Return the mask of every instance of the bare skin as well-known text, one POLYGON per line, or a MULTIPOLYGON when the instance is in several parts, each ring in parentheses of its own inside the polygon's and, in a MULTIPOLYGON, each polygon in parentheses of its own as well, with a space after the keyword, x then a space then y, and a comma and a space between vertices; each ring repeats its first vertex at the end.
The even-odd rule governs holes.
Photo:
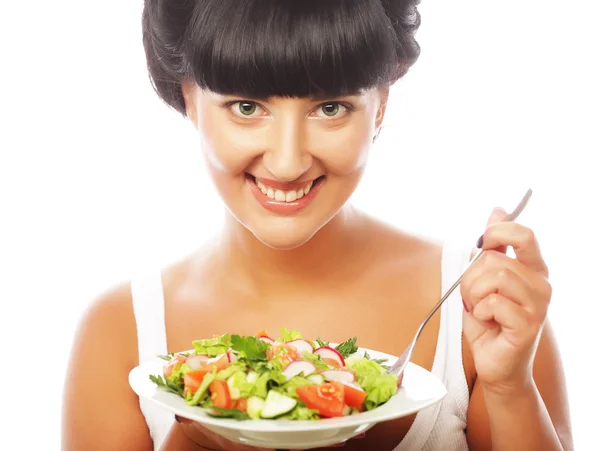
MULTIPOLYGON (((398 355, 406 346, 420 322, 438 300, 441 292, 440 246, 394 229, 344 205, 361 178, 371 137, 383 119, 388 92, 372 92, 349 99, 357 106, 356 111, 331 120, 314 113, 320 102, 304 99, 267 101, 256 117, 245 118, 224 107, 222 97, 201 93, 190 85, 184 90, 189 117, 205 143, 207 163, 219 193, 229 208, 225 229, 208 246, 163 271, 168 352, 187 350, 193 340, 227 332, 252 335, 263 329, 276 331, 285 326, 300 330, 307 336, 339 341, 357 335, 362 346, 398 355), (266 213, 247 190, 247 173, 284 182, 312 180, 326 175, 326 181, 313 204, 295 216, 266 213)), ((544 314, 548 303, 545 273, 529 268, 541 258, 534 240, 526 240, 523 226, 506 227, 496 224, 487 229, 494 250, 508 244, 519 247, 522 260, 487 259, 472 270, 461 290, 472 311, 464 314, 468 328, 463 345, 463 363, 471 396, 466 433, 471 450, 510 449, 518 438, 532 449, 572 449, 566 393, 559 356, 544 314), (519 324, 504 324, 501 314, 494 323, 494 310, 488 303, 492 294, 504 293, 507 298, 492 305, 510 305, 519 324), (508 355, 495 370, 486 357, 486 350, 494 347, 508 355), (518 277, 500 278, 510 266, 518 277), (526 420, 513 412, 526 412, 526 420), (492 332, 481 334, 484 325, 492 332), (507 348, 506 336, 514 341, 507 348)), ((136 329, 128 283, 107 292, 92 305, 79 327, 66 383, 63 429, 63 450, 152 450, 152 444, 138 401, 128 384, 127 373, 138 364, 136 329)), ((162 450, 243 450, 247 448, 229 443, 195 425, 174 423, 162 450)), ((404 438, 415 416, 377 425, 364 438, 348 441, 344 450, 392 450, 404 438)), ((416 348, 413 361, 426 369, 432 369, 439 327, 439 312, 426 328, 416 348)))

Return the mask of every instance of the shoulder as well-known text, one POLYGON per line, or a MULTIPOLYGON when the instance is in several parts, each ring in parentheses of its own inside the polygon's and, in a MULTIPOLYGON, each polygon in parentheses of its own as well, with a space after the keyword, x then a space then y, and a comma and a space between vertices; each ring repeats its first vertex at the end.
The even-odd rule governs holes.
POLYGON ((130 282, 118 284, 99 296, 88 306, 81 319, 74 337, 66 375, 63 396, 63 449, 148 449, 151 445, 149 434, 135 394, 128 385, 128 373, 138 364, 137 349, 137 335, 131 295, 130 282))
POLYGON ((85 341, 87 351, 98 351, 112 347, 115 357, 119 357, 124 365, 133 367, 137 365, 137 337, 131 290, 131 282, 127 281, 118 284, 108 289, 91 302, 80 320, 73 344, 74 351, 85 341))
POLYGON ((439 268, 439 263, 444 245, 441 241, 428 237, 421 236, 401 229, 393 225, 364 214, 359 222, 360 235, 364 238, 365 245, 369 247, 373 256, 382 263, 387 263, 397 272, 399 265, 404 269, 414 269, 419 267, 426 269, 439 268))

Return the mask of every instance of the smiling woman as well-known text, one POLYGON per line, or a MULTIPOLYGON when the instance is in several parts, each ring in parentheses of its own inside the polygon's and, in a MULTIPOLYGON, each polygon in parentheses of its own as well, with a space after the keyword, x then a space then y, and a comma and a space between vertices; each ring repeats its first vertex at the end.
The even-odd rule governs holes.
MULTIPOLYGON (((143 14, 143 39, 150 79, 162 101, 187 118, 197 132, 208 171, 226 210, 226 222, 218 237, 182 260, 109 291, 95 302, 84 317, 75 341, 65 387, 64 450, 247 450, 194 422, 181 422, 135 394, 128 384, 128 374, 138 363, 186 349, 193 340, 229 333, 254 337, 259 330, 299 329, 311 337, 326 337, 337 343, 355 335, 366 348, 392 355, 401 354, 418 325, 464 268, 473 249, 453 249, 388 226, 347 204, 365 173, 371 147, 385 117, 390 87, 408 71, 420 54, 415 34, 421 23, 416 0, 145 0, 143 14)), ((431 409, 376 425, 363 439, 347 441, 346 449, 408 450, 531 449, 558 450, 572 446, 562 368, 546 317, 551 292, 546 269, 534 232, 518 224, 500 224, 506 213, 495 210, 483 240, 484 256, 470 267, 459 294, 457 290, 423 332, 411 360, 445 382, 449 394, 431 409), (515 259, 504 254, 507 245, 515 249, 515 259)), ((214 386, 215 399, 227 399, 229 387, 223 380, 214 386)), ((302 407, 298 391, 289 391, 302 407)), ((221 354, 218 361, 228 365, 228 358, 221 354)), ((182 380, 190 377, 178 366, 182 380)), ((188 208, 199 209, 200 199, 188 208)), ((304 357, 293 353, 294 362, 304 357)))

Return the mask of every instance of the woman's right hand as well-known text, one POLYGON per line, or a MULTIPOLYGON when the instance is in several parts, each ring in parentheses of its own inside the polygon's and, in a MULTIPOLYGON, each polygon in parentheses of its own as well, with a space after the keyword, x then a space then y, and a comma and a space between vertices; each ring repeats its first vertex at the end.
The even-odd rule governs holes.
POLYGON ((179 429, 185 437, 176 437, 180 435, 176 431, 172 430, 170 435, 174 435, 174 437, 170 437, 165 441, 164 451, 177 450, 184 450, 182 440, 187 438, 189 445, 185 450, 231 451, 275 451, 271 448, 258 448, 232 442, 207 429, 199 423, 182 417, 176 416, 175 418, 178 424, 173 425, 175 429, 179 429))

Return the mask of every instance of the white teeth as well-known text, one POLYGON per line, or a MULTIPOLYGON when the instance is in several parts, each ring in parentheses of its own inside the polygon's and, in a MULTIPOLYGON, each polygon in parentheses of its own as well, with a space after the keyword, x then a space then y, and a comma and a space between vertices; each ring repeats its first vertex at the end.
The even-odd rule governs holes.
POLYGON ((259 180, 255 179, 256 184, 263 194, 279 202, 293 202, 303 197, 309 193, 314 182, 310 182, 305 188, 296 190, 285 191, 277 189, 272 188, 265 185, 259 180))

